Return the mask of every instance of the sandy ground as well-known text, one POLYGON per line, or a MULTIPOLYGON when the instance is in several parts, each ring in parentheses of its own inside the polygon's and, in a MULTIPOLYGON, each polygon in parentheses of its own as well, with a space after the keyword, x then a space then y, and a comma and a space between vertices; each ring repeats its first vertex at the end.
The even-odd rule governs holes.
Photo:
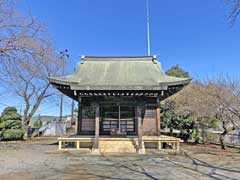
POLYGON ((218 146, 184 145, 182 146, 182 150, 188 152, 183 155, 168 154, 161 152, 151 151, 146 155, 104 155, 98 156, 83 152, 60 152, 56 150, 57 146, 54 140, 38 140, 40 141, 20 142, 16 142, 6 143, 0 142, 0 180, 8 179, 11 180, 47 179, 45 180, 60 179, 68 180, 79 179, 119 179, 123 180, 158 179, 178 179, 176 180, 184 179, 188 180, 195 179, 221 179, 240 180, 240 150, 230 151, 221 151, 218 146))

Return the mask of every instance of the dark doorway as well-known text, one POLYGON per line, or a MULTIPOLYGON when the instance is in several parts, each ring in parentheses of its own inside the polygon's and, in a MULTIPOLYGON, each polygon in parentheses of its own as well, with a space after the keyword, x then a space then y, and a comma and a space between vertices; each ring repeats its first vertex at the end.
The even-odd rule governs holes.
POLYGON ((105 105, 100 107, 101 118, 100 121, 100 134, 105 135, 109 135, 111 130, 114 129, 120 129, 118 130, 124 129, 127 133, 129 135, 134 135, 136 134, 135 127, 135 108, 134 106, 122 105, 105 105))

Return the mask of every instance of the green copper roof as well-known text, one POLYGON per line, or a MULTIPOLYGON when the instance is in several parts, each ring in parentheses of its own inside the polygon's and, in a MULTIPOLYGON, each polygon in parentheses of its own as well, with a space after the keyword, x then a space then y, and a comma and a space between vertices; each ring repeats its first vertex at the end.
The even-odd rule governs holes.
POLYGON ((127 57, 89 57, 84 57, 80 63, 78 63, 75 73, 72 75, 61 77, 50 77, 49 79, 51 83, 61 84, 66 85, 70 85, 71 89, 76 90, 163 90, 167 88, 167 86, 178 85, 186 85, 192 80, 188 78, 177 78, 166 75, 163 71, 159 62, 157 62, 155 58, 151 56, 127 57))

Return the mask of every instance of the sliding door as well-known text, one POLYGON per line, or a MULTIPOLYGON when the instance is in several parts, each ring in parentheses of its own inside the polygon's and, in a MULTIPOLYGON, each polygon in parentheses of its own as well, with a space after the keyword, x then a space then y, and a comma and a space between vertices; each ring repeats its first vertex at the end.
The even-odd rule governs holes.
POLYGON ((104 105, 100 107, 101 118, 100 125, 100 134, 107 135, 111 133, 109 132, 113 129, 120 129, 118 130, 124 129, 130 136, 130 134, 134 135, 135 133, 135 115, 134 106, 120 105, 104 105))

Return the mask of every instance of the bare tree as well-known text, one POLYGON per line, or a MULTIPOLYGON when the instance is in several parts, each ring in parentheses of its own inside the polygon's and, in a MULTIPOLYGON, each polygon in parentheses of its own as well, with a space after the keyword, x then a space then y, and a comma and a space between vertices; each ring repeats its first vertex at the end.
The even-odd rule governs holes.
POLYGON ((215 119, 209 117, 213 117, 215 116, 215 112, 210 110, 213 105, 207 92, 207 88, 206 87, 203 83, 199 82, 193 82, 179 93, 174 96, 173 95, 173 99, 176 103, 176 105, 177 113, 186 116, 191 116, 194 120, 196 128, 196 130, 201 129, 201 133, 202 141, 204 144, 206 141, 206 129, 214 127, 215 123, 215 119))
POLYGON ((220 142, 223 149, 227 148, 226 147, 225 140, 225 135, 230 131, 235 129, 239 127, 240 123, 240 83, 237 79, 233 79, 225 75, 226 76, 219 76, 210 80, 210 79, 203 83, 197 82, 193 83, 178 94, 173 97, 176 102, 179 113, 188 114, 194 117, 196 122, 202 130, 202 137, 204 142, 204 136, 206 128, 210 128, 213 124, 216 119, 221 125, 222 132, 220 138, 220 142))
POLYGON ((18 13, 14 8, 14 2, 10 0, 0 0, 0 55, 1 61, 8 59, 15 59, 16 57, 34 54, 36 54, 34 43, 36 39, 40 39, 45 30, 43 26, 32 16, 30 12, 24 16, 18 13))
POLYGON ((31 118, 37 110, 43 100, 55 94, 55 91, 49 88, 50 85, 47 79, 48 76, 55 75, 59 73, 63 66, 64 60, 56 56, 52 43, 49 39, 45 30, 36 19, 31 16, 19 16, 17 12, 11 7, 11 2, 3 0, 0 0, 0 59, 1 57, 0 66, 0 78, 1 82, 9 91, 13 91, 18 97, 22 98, 25 104, 24 111, 25 133, 25 137, 27 137, 28 127, 31 118))
POLYGON ((211 99, 213 105, 213 109, 210 110, 214 112, 215 112, 216 116, 221 123, 222 127, 222 132, 220 137, 220 141, 222 148, 222 149, 226 149, 225 136, 228 132, 236 129, 239 128, 240 124, 240 83, 238 79, 233 79, 226 75, 224 76, 219 76, 217 79, 209 80, 207 86, 208 90, 207 92, 211 99))
POLYGON ((240 0, 225 0, 230 6, 230 10, 231 8, 230 12, 229 19, 231 26, 234 25, 234 24, 236 21, 240 13, 240 0))

